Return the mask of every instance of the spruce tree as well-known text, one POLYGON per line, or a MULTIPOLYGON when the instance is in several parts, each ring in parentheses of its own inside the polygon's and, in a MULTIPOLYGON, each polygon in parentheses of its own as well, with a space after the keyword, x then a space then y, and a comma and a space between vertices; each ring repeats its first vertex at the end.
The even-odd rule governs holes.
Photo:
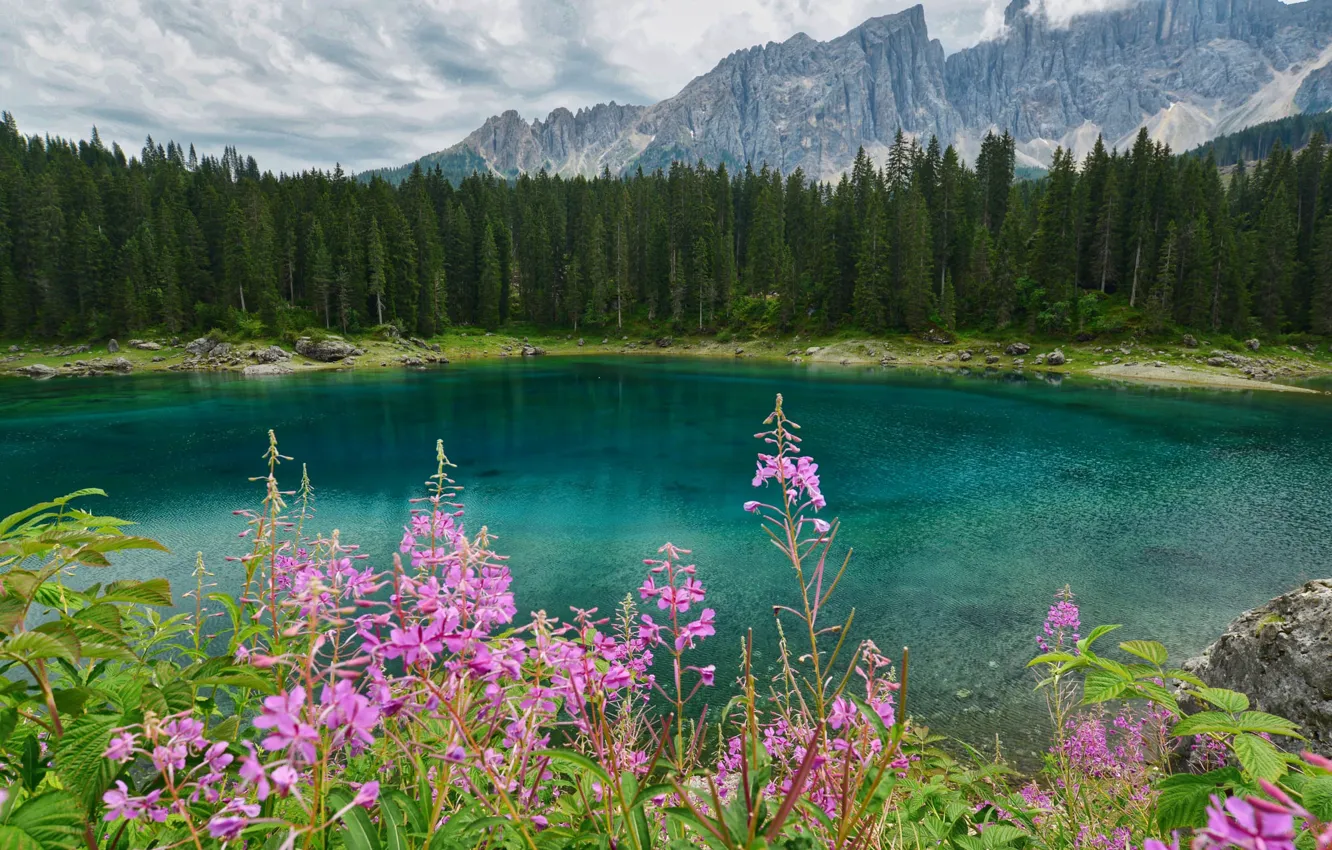
POLYGON ((488 330, 495 330, 500 324, 500 293, 501 289, 500 266, 496 247, 493 227, 487 223, 482 240, 482 249, 480 261, 480 278, 477 322, 488 330))

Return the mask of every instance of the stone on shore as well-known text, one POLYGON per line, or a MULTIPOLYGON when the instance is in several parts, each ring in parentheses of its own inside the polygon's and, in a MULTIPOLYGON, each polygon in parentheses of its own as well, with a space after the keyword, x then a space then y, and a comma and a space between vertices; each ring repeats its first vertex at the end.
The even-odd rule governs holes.
POLYGON ((1246 693, 1255 709, 1287 718, 1300 726, 1314 751, 1332 755, 1332 580, 1315 580, 1240 615, 1202 655, 1185 662, 1183 666, 1211 686, 1246 693))
POLYGON ((314 360, 322 362, 335 362, 357 353, 355 346, 339 338, 333 337, 322 339, 317 342, 308 337, 298 339, 295 346, 297 353, 314 360))
POLYGON ((241 370, 243 375, 248 377, 265 376, 273 376, 290 374, 294 371, 290 366, 283 363, 264 363, 246 366, 241 370))

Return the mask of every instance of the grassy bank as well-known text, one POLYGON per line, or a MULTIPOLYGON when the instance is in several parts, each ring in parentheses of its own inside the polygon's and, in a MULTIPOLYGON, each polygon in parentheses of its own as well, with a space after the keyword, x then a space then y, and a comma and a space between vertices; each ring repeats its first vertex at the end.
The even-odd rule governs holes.
POLYGON ((37 363, 71 376, 106 370, 115 358, 127 360, 131 372, 182 371, 238 371, 257 362, 250 354, 276 344, 292 354, 288 364, 294 373, 332 369, 366 370, 439 367, 431 358, 453 362, 520 357, 526 344, 541 350, 545 356, 624 356, 665 355, 862 365, 908 366, 1050 372, 1120 380, 1255 389, 1283 389, 1288 382, 1332 373, 1332 355, 1327 346, 1299 338, 1264 340, 1257 351, 1230 337, 1200 338, 1190 347, 1184 334, 1166 341, 1125 335, 1078 342, 1005 332, 957 333, 951 342, 928 341, 913 335, 870 337, 847 332, 832 335, 670 334, 644 326, 613 333, 555 333, 531 327, 510 326, 492 334, 478 328, 455 328, 426 341, 376 335, 350 335, 345 338, 363 352, 346 361, 320 362, 295 353, 290 342, 273 339, 230 340, 231 354, 224 359, 197 361, 185 351, 186 337, 173 346, 167 338, 152 337, 161 350, 140 350, 123 341, 113 354, 104 340, 79 353, 75 344, 0 343, 0 374, 23 375, 19 370, 37 363), (1055 365, 1047 361, 1054 350, 1062 351, 1065 362, 1055 365), (1016 342, 1030 346, 1024 354, 1008 347, 1016 342))

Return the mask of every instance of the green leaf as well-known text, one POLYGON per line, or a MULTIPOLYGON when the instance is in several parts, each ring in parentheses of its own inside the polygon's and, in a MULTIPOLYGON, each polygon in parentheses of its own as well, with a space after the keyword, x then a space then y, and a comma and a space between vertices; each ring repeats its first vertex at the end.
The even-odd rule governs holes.
POLYGON ((1058 664, 1074 662, 1078 660, 1078 656, 1065 652, 1050 652, 1037 656, 1028 662, 1026 666, 1030 667, 1042 664, 1058 664))
POLYGON ((0 539, 4 539, 17 529, 28 527, 31 523, 30 517, 53 508, 62 507, 70 501, 77 498, 94 495, 106 497, 105 491, 97 488, 85 488, 51 501, 37 504, 8 516, 0 521, 0 539), (25 519, 30 521, 20 526, 25 519))
POLYGON ((1291 737, 1303 738, 1296 723, 1285 718, 1263 712, 1253 711, 1242 711, 1237 719, 1238 728, 1245 732, 1274 734, 1291 737))
POLYGON ((1245 694, 1231 690, 1217 688, 1205 687, 1197 690, 1197 696, 1220 710, 1234 714, 1248 710, 1250 706, 1249 698, 1245 694))
POLYGON ((83 810, 78 801, 66 791, 56 790, 37 795, 11 810, 0 829, 0 850, 12 850, 16 848, 39 850, 72 850, 80 845, 84 823, 83 810))
POLYGON ((405 814, 388 795, 381 794, 379 799, 380 821, 385 828, 386 850, 408 850, 407 832, 408 824, 405 814))
POLYGON ((1009 846, 1021 839, 1027 837, 1027 833, 1023 829, 1007 824, 998 823, 987 826, 981 834, 982 842, 988 850, 994 850, 1001 847, 1009 846))
POLYGON ((108 586, 99 601, 104 602, 116 602, 154 606, 169 606, 173 605, 169 581, 164 578, 155 578, 144 581, 127 580, 114 582, 108 586))
POLYGON ((1156 819, 1158 827, 1163 834, 1178 829, 1186 829, 1203 826, 1206 821, 1205 811, 1211 795, 1220 793, 1233 782, 1239 779, 1238 774, 1232 769, 1199 775, 1187 774, 1177 774, 1164 778, 1159 784, 1159 794, 1156 804, 1156 819))
POLYGON ((381 803, 386 798, 392 800, 393 804, 405 814, 410 832, 419 835, 425 835, 427 831, 425 820, 417 803, 400 790, 392 789, 381 792, 381 803))
POLYGON ((1203 688, 1207 686, 1200 678, 1186 670, 1175 668, 1166 670, 1165 674, 1168 678, 1183 682, 1197 688, 1203 688))
POLYGON ((342 827, 337 830, 346 850, 380 850, 380 844, 377 832, 364 809, 357 805, 352 805, 353 797, 352 793, 344 789, 335 789, 328 792, 326 803, 330 816, 346 808, 340 819, 342 827))
POLYGON ((1280 753, 1272 743, 1256 735, 1245 733, 1236 736, 1232 742, 1232 749, 1246 772, 1254 778, 1274 781, 1286 772, 1286 764, 1280 753))
POLYGON ((1241 731, 1234 719, 1227 714, 1215 711, 1207 711, 1194 714, 1180 720, 1172 729, 1172 736, 1181 737, 1202 734, 1236 734, 1241 731))
POLYGON ((591 773, 604 783, 604 787, 610 788, 611 782, 609 774, 599 765, 591 759, 581 754, 568 750, 558 749, 537 751, 531 755, 536 756, 544 756, 549 758, 553 761, 562 761, 579 767, 586 771, 591 773))
POLYGON ((1119 645, 1120 649, 1145 660, 1157 666, 1164 665, 1168 657, 1168 652, 1165 646, 1158 641, 1137 640, 1125 641, 1119 645))
POLYGON ((1076 645, 1081 652, 1086 653, 1092 644, 1104 635, 1121 627, 1121 625, 1102 625, 1095 627, 1089 635, 1078 641, 1076 645))
POLYGON ((1105 670, 1093 670, 1085 676, 1083 702, 1087 704, 1098 703, 1120 698, 1131 688, 1132 682, 1105 670))
POLYGON ((1319 820, 1325 822, 1332 821, 1332 776, 1322 775, 1308 778, 1301 790, 1303 806, 1319 820))
POLYGON ((78 657, 79 649, 77 640, 70 634, 55 635, 47 632, 33 630, 23 633, 10 638, 0 645, 0 654, 27 660, 63 658, 72 661, 78 657))
POLYGON ((54 769, 66 788, 77 794, 86 810, 92 812, 120 769, 116 764, 102 757, 109 743, 111 730, 120 724, 121 719, 118 715, 91 714, 81 717, 66 729, 55 750, 54 757, 54 769))

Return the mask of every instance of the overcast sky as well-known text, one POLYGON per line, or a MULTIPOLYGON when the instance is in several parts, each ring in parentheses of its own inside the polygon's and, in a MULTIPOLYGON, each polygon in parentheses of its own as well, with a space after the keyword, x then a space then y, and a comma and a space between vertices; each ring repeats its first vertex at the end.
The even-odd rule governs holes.
MULTIPOLYGON (((147 134, 214 152, 231 143, 269 169, 331 168, 338 161, 349 171, 403 163, 451 145, 498 112, 514 108, 530 120, 560 105, 575 109, 601 101, 647 104, 670 96, 732 51, 805 32, 820 40, 837 36, 868 18, 911 6, 907 0, 328 0, 35 0, 3 4, 6 35, 0 42, 0 108, 14 112, 22 132, 85 138, 95 123, 104 141, 114 141, 136 154, 147 134)), ((976 41, 998 11, 997 0, 926 0, 929 30, 951 52, 976 41)))

